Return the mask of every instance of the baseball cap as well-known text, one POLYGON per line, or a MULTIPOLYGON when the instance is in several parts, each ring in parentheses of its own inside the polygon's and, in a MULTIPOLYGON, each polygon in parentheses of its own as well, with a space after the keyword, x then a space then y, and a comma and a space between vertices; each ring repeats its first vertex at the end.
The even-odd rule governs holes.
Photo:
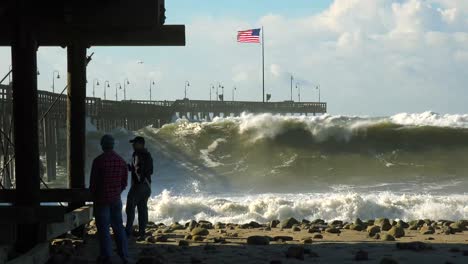
POLYGON ((143 137, 139 136, 135 137, 134 139, 130 140, 130 143, 140 143, 145 144, 145 139, 143 137))

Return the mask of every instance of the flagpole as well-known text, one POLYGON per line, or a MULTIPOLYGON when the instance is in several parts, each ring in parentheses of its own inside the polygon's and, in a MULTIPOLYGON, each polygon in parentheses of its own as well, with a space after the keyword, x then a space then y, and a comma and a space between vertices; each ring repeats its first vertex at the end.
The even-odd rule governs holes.
POLYGON ((263 91, 262 96, 263 104, 265 101, 265 68, 264 51, 264 30, 262 25, 262 85, 263 91))

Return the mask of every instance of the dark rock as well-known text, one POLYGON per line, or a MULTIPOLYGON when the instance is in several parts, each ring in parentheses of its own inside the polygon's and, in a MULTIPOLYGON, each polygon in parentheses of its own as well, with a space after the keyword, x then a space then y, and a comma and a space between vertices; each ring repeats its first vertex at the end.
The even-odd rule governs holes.
POLYGON ((209 232, 206 228, 196 227, 198 228, 194 228, 191 232, 192 235, 195 236, 205 236, 209 234, 209 232))
POLYGON ((321 234, 314 234, 313 237, 313 239, 323 239, 323 235, 321 234))
POLYGON ((392 235, 388 234, 381 234, 381 240, 384 241, 395 241, 395 239, 392 235))
POLYGON ((156 242, 166 242, 168 241, 168 237, 163 235, 161 236, 157 236, 155 239, 156 242))
POLYGON ((429 237, 425 239, 430 241, 432 240, 434 240, 436 239, 432 237, 429 237))
POLYGON ((374 225, 382 227, 381 228, 381 230, 386 231, 390 230, 392 228, 392 224, 391 226, 389 219, 385 218, 377 218, 374 223, 374 225))
POLYGON ((455 223, 450 224, 449 228, 450 227, 452 231, 452 232, 457 233, 461 232, 466 228, 464 227, 458 223, 457 222, 455 223))
POLYGON ((381 238, 380 233, 376 233, 373 237, 374 239, 379 240, 381 238))
POLYGON ((281 220, 280 227, 283 228, 293 228, 291 227, 295 224, 300 224, 300 222, 299 222, 294 218, 289 218, 287 219, 286 219, 282 221, 281 220))
POLYGON ((249 224, 250 227, 253 228, 258 228, 262 227, 262 225, 254 221, 251 221, 249 224))
POLYGON ((335 220, 331 222, 330 225, 331 226, 342 226, 343 225, 343 221, 339 220, 335 220))
POLYGON ((417 230, 418 228, 418 226, 416 225, 411 225, 407 228, 410 230, 417 230))
POLYGON ((308 237, 310 238, 303 238, 302 241, 303 244, 312 244, 313 242, 312 238, 308 237))
POLYGON ((398 220, 396 226, 402 228, 408 228, 409 226, 409 224, 401 220, 398 220))
POLYGON ((312 223, 308 220, 304 219, 300 222, 303 224, 306 224, 307 225, 312 223))
POLYGON ((420 232, 421 234, 426 235, 434 234, 435 232, 434 228, 431 226, 430 226, 425 225, 421 227, 420 232))
POLYGON ((368 260, 368 252, 361 250, 359 250, 355 255, 354 260, 357 261, 364 261, 368 260))
POLYGON ((196 242, 204 241, 205 239, 205 237, 200 235, 195 235, 192 237, 192 241, 198 241, 196 242))
POLYGON ((247 238, 247 244, 250 245, 269 245, 270 240, 269 239, 268 237, 262 236, 251 236, 247 238))
POLYGON ((359 231, 360 231, 364 230, 364 226, 362 225, 355 224, 351 224, 349 227, 350 230, 359 231))
POLYGON ((317 219, 311 222, 311 224, 313 224, 324 225, 325 223, 325 221, 321 219, 317 219))
POLYGON ((191 240, 193 236, 191 234, 187 234, 184 238, 186 240, 191 240))
POLYGON ((405 232, 403 228, 402 227, 394 226, 388 231, 388 235, 389 234, 396 238, 404 237, 405 236, 405 232))
POLYGON ((432 248, 431 246, 427 244, 422 242, 417 241, 415 242, 410 242, 400 243, 396 243, 396 245, 397 249, 404 250, 421 251, 428 250, 432 250, 432 248))
POLYGON ((334 227, 328 227, 330 228, 326 228, 325 231, 325 232, 329 233, 338 234, 342 232, 338 229, 339 228, 334 227))
POLYGON ((280 223, 280 221, 278 220, 272 220, 269 224, 270 227, 272 228, 276 228, 280 223))
POLYGON ((272 230, 271 227, 268 226, 264 228, 264 231, 271 231, 272 230))
POLYGON ((289 258, 293 258, 301 260, 304 260, 304 248, 301 246, 293 246, 289 247, 286 253, 286 257, 289 258))
POLYGON ((214 227, 216 229, 223 229, 227 226, 225 224, 218 222, 217 222, 214 227))
POLYGON ((398 264, 398 263, 395 259, 387 257, 384 257, 380 262, 380 264, 398 264))
POLYGON ((178 242, 178 246, 182 247, 186 247, 189 246, 189 241, 185 240, 179 240, 178 242))
POLYGON ((176 230, 183 230, 186 228, 178 223, 175 223, 171 225, 170 228, 170 229, 175 231, 176 230))
POLYGON ((194 220, 191 220, 187 225, 187 229, 191 230, 190 231, 197 227, 198 223, 194 220))
POLYGON ((423 220, 413 220, 409 222, 409 226, 411 226, 422 227, 425 223, 425 221, 423 220))
POLYGON ((226 240, 224 238, 220 237, 216 238, 213 238, 213 242, 216 243, 222 243, 220 244, 225 243, 226 243, 226 240))
POLYGON ((373 237, 375 234, 380 233, 381 228, 379 227, 381 226, 374 225, 373 226, 369 226, 367 227, 367 231, 370 237, 373 237))
POLYGON ((280 241, 280 240, 284 242, 291 241, 293 241, 293 237, 289 236, 275 236, 274 238, 273 236, 273 241, 280 241))
POLYGON ((320 228, 316 226, 312 226, 308 229, 308 233, 317 233, 321 232, 320 228))
POLYGON ((156 238, 152 236, 149 236, 145 238, 145 241, 149 243, 156 243, 156 238))
POLYGON ((357 218, 353 223, 354 225, 358 225, 363 226, 364 224, 364 222, 359 218, 357 218))
POLYGON ((300 232, 301 230, 301 228, 299 226, 295 225, 292 227, 292 231, 296 232, 300 232))

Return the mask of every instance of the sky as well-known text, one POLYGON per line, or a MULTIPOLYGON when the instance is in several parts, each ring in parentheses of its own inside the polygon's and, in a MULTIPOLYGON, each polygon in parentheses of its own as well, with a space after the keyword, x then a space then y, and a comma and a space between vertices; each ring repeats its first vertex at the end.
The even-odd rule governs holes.
MULTIPOLYGON (((205 0, 166 0, 167 24, 186 24, 186 47, 91 47, 87 53, 96 52, 88 68, 88 96, 92 95, 94 79, 101 84, 95 88, 96 97, 103 97, 104 82, 108 80, 111 86, 107 91, 107 99, 115 99, 115 88, 128 80, 127 99, 149 99, 149 84, 154 80, 153 99, 162 100, 183 99, 186 80, 190 83, 187 94, 190 99, 210 99, 210 86, 225 86, 225 100, 232 100, 232 91, 235 86, 235 100, 260 101, 262 96, 261 83, 261 46, 257 44, 244 44, 235 42, 237 31, 264 26, 265 39, 265 83, 267 93, 271 93, 273 101, 290 100, 290 75, 294 76, 293 100, 298 101, 298 93, 300 89, 302 101, 318 101, 318 86, 320 86, 321 100, 327 102, 330 114, 378 116, 405 112, 416 113, 431 111, 443 114, 468 113, 468 1, 462 0, 296 0, 292 1, 242 0, 235 1, 205 0)), ((58 70, 61 78, 55 80, 55 90, 62 90, 66 82, 66 50, 61 48, 49 48, 41 47, 38 54, 39 90, 51 90, 53 71, 58 70)), ((10 63, 10 48, 0 48, 0 76, 7 72, 10 63)), ((118 90, 118 99, 123 99, 123 90, 118 90)))

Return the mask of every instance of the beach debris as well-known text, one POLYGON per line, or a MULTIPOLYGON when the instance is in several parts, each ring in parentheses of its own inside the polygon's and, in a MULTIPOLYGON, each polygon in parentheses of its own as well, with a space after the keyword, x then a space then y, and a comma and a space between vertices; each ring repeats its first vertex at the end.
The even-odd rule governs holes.
POLYGON ((360 251, 356 252, 354 259, 356 261, 367 261, 368 259, 368 252, 362 250, 358 250, 360 251))
POLYGON ((292 246, 287 249, 286 256, 288 258, 296 258, 294 259, 304 260, 304 248, 301 246, 292 246))
POLYGON ((247 238, 247 244, 250 245, 269 245, 270 241, 270 239, 268 237, 264 236, 251 236, 247 238))

